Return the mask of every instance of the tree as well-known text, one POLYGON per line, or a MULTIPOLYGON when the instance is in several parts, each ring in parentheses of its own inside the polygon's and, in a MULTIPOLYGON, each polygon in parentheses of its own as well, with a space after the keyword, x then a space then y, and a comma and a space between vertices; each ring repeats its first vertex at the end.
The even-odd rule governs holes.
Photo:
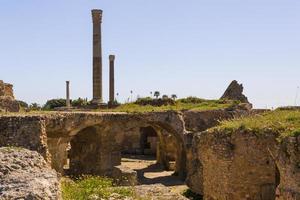
POLYGON ((60 107, 65 107, 66 105, 66 99, 51 99, 50 101, 49 99, 43 107, 44 110, 50 110, 60 107))
POLYGON ((162 99, 168 99, 169 98, 168 95, 164 95, 163 94, 162 99))
POLYGON ((40 105, 36 103, 32 103, 29 107, 30 110, 36 110, 34 111, 41 110, 41 106, 40 105))
POLYGON ((155 91, 154 94, 154 95, 157 99, 160 95, 160 92, 159 91, 155 91))
POLYGON ((19 100, 17 101, 22 108, 28 108, 29 106, 26 102, 19 100))
POLYGON ((87 105, 88 103, 87 99, 84 99, 79 97, 78 99, 72 100, 71 104, 72 104, 73 107, 82 107, 87 105))
POLYGON ((176 100, 177 96, 176 94, 172 94, 171 97, 174 101, 176 100))

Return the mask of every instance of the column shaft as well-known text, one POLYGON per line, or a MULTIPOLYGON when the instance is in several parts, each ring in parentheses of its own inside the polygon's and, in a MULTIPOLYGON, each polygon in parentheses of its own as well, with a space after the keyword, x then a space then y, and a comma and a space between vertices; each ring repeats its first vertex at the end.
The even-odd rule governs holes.
POLYGON ((70 82, 68 81, 66 81, 66 107, 71 107, 70 98, 70 90, 69 85, 70 87, 70 82))
POLYGON ((98 104, 102 103, 103 99, 102 94, 102 51, 101 32, 102 12, 101 10, 92 10, 93 26, 93 103, 98 104))
POLYGON ((112 103, 114 102, 115 98, 114 77, 114 61, 115 57, 114 55, 110 55, 109 58, 109 102, 112 103))

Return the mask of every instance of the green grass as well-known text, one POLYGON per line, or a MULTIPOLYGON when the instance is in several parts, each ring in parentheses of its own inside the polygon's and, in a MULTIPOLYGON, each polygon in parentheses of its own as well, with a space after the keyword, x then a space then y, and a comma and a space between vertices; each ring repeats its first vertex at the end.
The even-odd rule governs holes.
POLYGON ((280 139, 289 136, 296 136, 300 135, 300 111, 294 110, 295 111, 279 110, 274 111, 270 111, 263 114, 227 121, 223 121, 218 127, 210 129, 209 131, 215 131, 213 130, 223 131, 228 133, 232 133, 238 129, 242 129, 252 131, 258 133, 263 133, 271 131, 280 133, 280 139))
MULTIPOLYGON (((199 111, 214 110, 227 108, 235 105, 239 104, 239 102, 227 100, 208 100, 195 97, 189 97, 175 101, 174 100, 174 105, 152 106, 154 105, 140 105, 136 103, 130 103, 122 104, 115 108, 111 109, 103 109, 89 110, 95 112, 116 112, 139 113, 154 112, 173 111, 177 111, 190 110, 199 111)), ((1 113, 0 111, 0 116, 5 115, 10 115, 14 116, 23 115, 36 115, 56 113, 59 111, 46 111, 40 110, 42 111, 32 111, 28 112, 22 111, 18 113, 1 113)))
POLYGON ((63 178, 61 182, 63 200, 75 200, 98 199, 107 199, 113 194, 117 194, 119 199, 120 198, 131 197, 134 195, 133 189, 129 187, 114 187, 112 179, 95 176, 86 176, 73 180, 67 178, 63 178))
POLYGON ((235 104, 235 102, 224 101, 216 100, 204 100, 203 102, 197 103, 185 103, 180 101, 176 101, 174 105, 155 106, 147 105, 140 105, 133 103, 131 103, 123 104, 114 109, 110 109, 106 111, 119 112, 138 113, 151 112, 168 111, 175 110, 173 111, 191 110, 202 111, 209 110, 213 110, 227 108, 235 104))

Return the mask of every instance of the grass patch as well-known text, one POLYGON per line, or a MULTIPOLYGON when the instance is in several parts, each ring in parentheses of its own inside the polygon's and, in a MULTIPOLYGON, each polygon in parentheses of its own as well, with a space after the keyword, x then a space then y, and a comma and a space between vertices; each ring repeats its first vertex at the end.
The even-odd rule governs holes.
POLYGON ((68 178, 63 178, 61 182, 63 200, 75 200, 98 199, 109 199, 109 197, 113 195, 113 196, 119 198, 117 199, 121 199, 127 197, 132 197, 134 194, 133 190, 129 187, 114 187, 112 179, 95 176, 84 176, 74 180, 72 180, 68 178))
POLYGON ((239 129, 252 131, 259 133, 263 133, 267 131, 272 131, 280 133, 280 137, 283 138, 289 136, 296 136, 300 135, 300 111, 294 110, 295 111, 279 110, 274 110, 276 111, 271 111, 258 115, 246 117, 240 119, 236 119, 227 121, 223 121, 218 127, 210 129, 210 131, 217 130, 226 132, 231 133, 239 129))
POLYGON ((117 112, 140 113, 151 112, 168 111, 172 111, 193 110, 199 111, 212 110, 228 108, 229 107, 237 104, 237 102, 220 100, 203 100, 203 99, 196 101, 188 101, 184 99, 179 99, 172 105, 153 106, 151 105, 140 105, 135 103, 131 103, 123 104, 113 109, 109 109, 108 111, 117 112))
POLYGON ((189 189, 185 190, 182 194, 182 195, 191 200, 203 200, 203 196, 199 194, 194 193, 194 192, 189 189))

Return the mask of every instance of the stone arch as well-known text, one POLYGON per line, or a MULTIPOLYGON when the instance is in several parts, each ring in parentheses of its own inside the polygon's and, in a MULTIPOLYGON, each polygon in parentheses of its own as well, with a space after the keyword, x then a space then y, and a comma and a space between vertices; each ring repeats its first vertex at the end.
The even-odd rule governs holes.
MULTIPOLYGON (((51 118, 48 119, 46 129, 48 140, 48 146, 50 153, 52 156, 52 167, 63 174, 63 167, 67 160, 67 145, 74 138, 80 141, 78 134, 80 135, 87 130, 94 132, 96 136, 99 140, 98 149, 97 151, 99 155, 98 159, 95 163, 94 168, 90 170, 85 169, 87 173, 109 174, 113 167, 120 164, 121 154, 121 146, 116 144, 118 144, 117 139, 120 133, 124 129, 132 127, 138 127, 151 126, 158 132, 165 130, 174 136, 179 144, 178 151, 178 160, 175 171, 182 176, 185 172, 185 161, 186 159, 183 136, 184 130, 182 122, 179 117, 177 117, 176 113, 144 114, 137 115, 133 114, 112 114, 76 113, 69 113, 62 116, 51 118)), ((76 152, 73 148, 73 153, 76 152)), ((74 154, 73 157, 77 157, 74 154)))

